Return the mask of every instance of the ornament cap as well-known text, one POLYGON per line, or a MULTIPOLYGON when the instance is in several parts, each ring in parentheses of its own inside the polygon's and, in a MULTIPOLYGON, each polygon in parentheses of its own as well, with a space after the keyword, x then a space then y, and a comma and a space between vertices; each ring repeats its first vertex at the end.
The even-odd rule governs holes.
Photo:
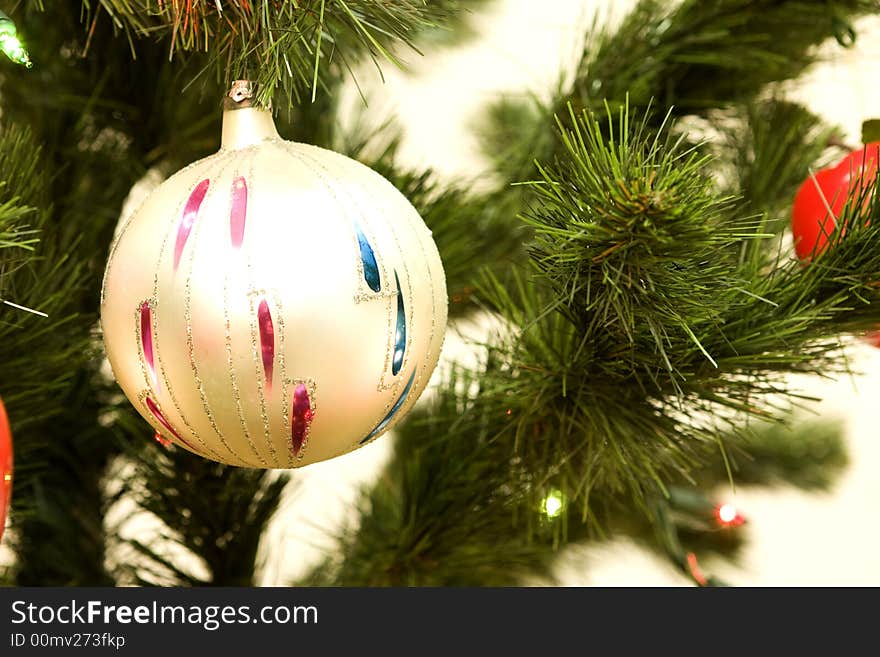
POLYGON ((235 150, 249 147, 270 139, 280 139, 270 111, 251 107, 232 110, 230 109, 224 110, 222 124, 221 149, 226 150, 235 150))
POLYGON ((224 99, 223 106, 224 111, 222 125, 221 148, 225 150, 234 150, 252 146, 268 139, 280 139, 270 110, 260 108, 255 106, 256 93, 256 84, 249 80, 237 80, 232 83, 229 91, 224 99))

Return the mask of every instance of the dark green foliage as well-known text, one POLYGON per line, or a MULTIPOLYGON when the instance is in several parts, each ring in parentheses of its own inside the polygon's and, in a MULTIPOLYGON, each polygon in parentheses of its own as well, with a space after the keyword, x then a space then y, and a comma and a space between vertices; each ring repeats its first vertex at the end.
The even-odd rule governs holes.
POLYGON ((438 46, 456 46, 477 35, 471 23, 472 15, 486 8, 491 8, 495 0, 426 0, 429 10, 435 15, 443 18, 434 27, 421 31, 415 38, 416 43, 425 53, 434 51, 438 46))
POLYGON ((609 120, 609 134, 602 135, 600 124, 592 116, 573 120, 575 128, 562 134, 568 156, 554 168, 539 168, 542 180, 534 185, 536 199, 524 217, 534 232, 529 255, 563 311, 591 343, 589 348, 605 374, 616 379, 630 379, 643 389, 667 386, 659 379, 662 368, 671 373, 676 369, 668 352, 679 353, 689 344, 702 348, 692 328, 699 325, 716 325, 725 309, 719 302, 723 288, 738 285, 730 277, 735 261, 719 256, 750 231, 749 222, 731 218, 730 200, 716 195, 705 173, 708 158, 671 141, 667 131, 653 138, 644 121, 631 129, 623 112, 618 122, 609 120), (628 350, 627 359, 614 358, 607 350, 628 350))
POLYGON ((863 144, 866 144, 880 140, 880 120, 876 119, 869 119, 862 122, 861 135, 861 140, 863 144))
MULTIPOLYGON (((880 235, 860 218, 880 212, 880 202, 871 189, 853 202, 841 220, 849 229, 832 237, 836 245, 807 270, 795 262, 779 263, 771 234, 757 233, 748 207, 714 190, 706 157, 624 115, 600 123, 589 115, 574 118, 561 139, 569 152, 552 167, 543 167, 525 218, 535 234, 529 249, 534 271, 509 278, 489 277, 481 295, 508 321, 513 333, 489 344, 489 366, 478 374, 479 392, 453 377, 428 415, 404 424, 394 460, 364 501, 360 526, 341 535, 341 556, 321 565, 307 581, 328 584, 512 584, 526 573, 547 577, 554 547, 564 543, 624 533, 667 555, 681 571, 701 583, 688 562, 690 551, 734 553, 742 538, 737 531, 716 526, 711 499, 690 488, 698 481, 709 488, 739 476, 751 483, 775 481, 780 474, 806 487, 828 480, 843 460, 839 437, 820 430, 813 451, 771 439, 786 454, 772 466, 749 468, 749 449, 771 456, 751 434, 735 427, 747 416, 782 418, 777 396, 788 391, 780 373, 811 371, 824 374, 844 367, 834 339, 841 327, 858 327, 864 317, 879 322, 872 285, 880 259, 868 246, 880 235), (559 521, 541 520, 540 505, 549 490, 559 490, 569 509, 559 521), (769 245, 753 260, 743 261, 734 247, 746 239, 769 245), (490 544, 499 567, 481 559, 490 544)), ((769 158, 758 141, 756 158, 769 158)))
MULTIPOLYGON (((16 470, 12 518, 17 578, 19 584, 108 584, 114 581, 106 570, 104 517, 107 505, 102 485, 106 466, 121 448, 112 431, 97 422, 107 403, 106 384, 95 374, 101 357, 95 334, 100 286, 106 252, 125 196, 148 164, 186 159, 216 147, 218 116, 213 115, 212 145, 193 138, 205 121, 187 122, 202 111, 198 102, 182 104, 157 89, 177 76, 159 48, 143 48, 135 63, 120 67, 130 56, 127 45, 101 25, 89 36, 81 29, 79 7, 66 3, 54 8, 51 21, 31 5, 15 19, 26 27, 29 48, 37 65, 31 70, 3 67, 4 122, 29 126, 42 152, 32 148, 15 168, 22 195, 39 194, 30 204, 40 204, 36 225, 41 231, 34 258, 3 282, 4 293, 15 301, 50 313, 49 320, 16 312, 14 324, 4 325, 10 354, 4 355, 0 386, 9 408, 15 434, 16 470), (87 61, 77 57, 87 37, 95 49, 87 61)), ((3 149, 4 157, 18 156, 19 150, 3 149)))
MULTIPOLYGON (((719 502, 705 491, 728 486, 728 472, 718 452, 698 474, 699 487, 683 482, 669 487, 668 493, 647 498, 642 512, 635 513, 628 499, 598 490, 590 499, 590 518, 585 522, 580 507, 563 494, 561 515, 549 518, 543 505, 548 495, 559 495, 559 478, 553 473, 532 471, 526 459, 516 457, 512 427, 517 421, 497 399, 482 394, 509 374, 491 363, 477 373, 454 372, 438 390, 436 398, 417 411, 399 430, 392 460, 374 487, 363 490, 358 524, 345 527, 339 537, 339 552, 316 566, 298 585, 391 586, 520 585, 524 580, 554 582, 553 566, 560 546, 603 541, 621 534, 668 558, 688 578, 687 554, 718 555, 735 559, 744 539, 741 528, 720 526, 715 512, 719 502)), ((768 425, 750 430, 747 445, 755 460, 739 452, 733 457, 735 471, 743 483, 776 485, 784 482, 808 489, 826 486, 845 460, 838 424, 794 421, 794 426, 768 425), (785 440, 777 441, 781 430, 787 433, 785 440)), ((742 442, 742 435, 727 437, 726 442, 742 442)))
MULTIPOLYGON (((94 78, 71 57, 59 56, 78 29, 77 16, 60 11, 54 23, 27 20, 38 12, 26 11, 30 51, 42 69, 3 68, 4 123, 26 126, 41 148, 4 149, 4 157, 24 157, 9 174, 20 193, 39 209, 33 218, 41 239, 28 263, 3 280, 4 293, 17 302, 49 313, 49 318, 3 312, 5 337, 0 386, 7 401, 15 438, 16 475, 11 518, 19 584, 98 584, 111 582, 104 565, 104 503, 100 487, 105 465, 116 448, 111 435, 97 421, 102 406, 93 386, 97 357, 93 337, 104 251, 125 195, 141 170, 138 156, 127 156, 128 136, 118 129, 125 105, 108 98, 108 80, 118 68, 110 67, 94 78)), ((110 61, 117 56, 110 41, 104 52, 110 61)))
POLYGON ((569 433, 553 430, 549 448, 533 440, 524 460, 531 463, 550 453, 580 479, 579 488, 564 489, 572 498, 619 471, 643 495, 642 483, 654 480, 662 492, 662 466, 691 470, 687 461, 718 437, 718 427, 736 417, 721 411, 773 416, 776 395, 787 390, 779 374, 790 372, 832 373, 846 366, 836 349, 835 335, 842 330, 861 330, 880 321, 876 306, 880 258, 872 246, 880 236, 872 218, 880 212, 876 189, 868 189, 848 206, 832 239, 833 246, 806 269, 793 260, 779 262, 776 249, 754 249, 756 257, 742 261, 730 247, 736 239, 761 239, 738 217, 740 211, 722 197, 713 199, 709 182, 698 173, 705 165, 698 154, 680 155, 674 146, 642 134, 642 124, 627 131, 625 118, 603 138, 598 121, 586 116, 562 136, 569 153, 556 169, 542 169, 543 180, 535 186, 539 198, 526 217, 536 233, 531 252, 537 273, 534 286, 548 290, 543 299, 521 284, 516 297, 496 286, 499 309, 524 331, 512 348, 510 398, 533 401, 519 428, 525 436, 540 409, 553 409, 557 417, 550 426, 575 429, 577 439, 559 440, 569 433), (605 454, 616 454, 595 469, 602 475, 592 477, 588 468, 605 454))
POLYGON ((770 83, 797 77, 816 59, 812 47, 839 35, 848 21, 877 10, 880 5, 873 0, 836 0, 832 2, 793 0, 686 0, 679 4, 655 0, 642 0, 614 33, 604 31, 598 38, 589 39, 571 95, 592 104, 604 99, 621 101, 628 93, 633 105, 644 106, 653 99, 662 107, 675 106, 680 113, 700 112, 754 96, 770 83))
MULTIPOLYGON (((290 479, 285 472, 232 467, 206 460, 174 447, 164 449, 157 444, 144 442, 132 454, 133 471, 127 477, 120 491, 135 501, 142 510, 150 512, 167 523, 160 538, 186 547, 208 571, 206 579, 175 563, 157 550, 153 542, 146 543, 137 536, 124 541, 137 555, 129 562, 120 565, 117 575, 124 582, 135 582, 142 585, 172 585, 253 586, 259 566, 258 549, 267 524, 278 507, 282 494, 290 479)), ((139 425, 141 420, 132 418, 139 425)))
POLYGON ((471 400, 459 391, 482 384, 466 373, 451 376, 437 400, 425 411, 416 411, 400 431, 391 463, 375 486, 362 498, 360 524, 346 529, 340 538, 341 552, 315 568, 302 583, 316 585, 377 586, 408 586, 515 585, 522 576, 538 570, 543 576, 550 572, 539 565, 548 552, 540 539, 532 540, 528 527, 534 513, 525 507, 531 502, 528 480, 519 478, 525 471, 511 461, 510 443, 501 439, 497 433, 504 424, 505 413, 479 393, 471 400))
POLYGON ((839 223, 849 227, 832 235, 835 245, 807 269, 793 260, 779 261, 775 243, 756 231, 748 207, 734 206, 724 196, 713 196, 709 180, 700 175, 706 160, 643 134, 641 124, 626 138, 626 119, 620 118, 619 131, 602 136, 599 122, 587 115, 572 131, 564 130, 563 142, 570 153, 558 168, 541 168, 543 180, 534 185, 538 200, 525 217, 537 235, 530 250, 540 278, 554 294, 554 308, 561 310, 591 344, 584 349, 600 351, 606 342, 627 354, 613 359, 611 351, 595 359, 606 376, 632 381, 651 395, 655 391, 686 392, 689 384, 752 371, 818 371, 829 346, 813 342, 827 331, 860 330, 863 318, 878 319, 870 302, 877 296, 871 281, 877 277, 880 262, 870 247, 877 227, 865 219, 880 211, 880 205, 871 188, 849 204, 839 223), (736 242, 765 241, 770 248, 755 247, 753 258, 741 259, 731 248, 736 242), (795 353, 781 354, 797 345, 795 353))
MULTIPOLYGON (((820 167, 830 146, 839 143, 837 130, 824 125, 818 118, 800 105, 782 100, 775 99, 719 112, 712 116, 713 125, 722 133, 717 148, 720 177, 733 182, 731 192, 741 197, 744 207, 762 215, 755 225, 757 230, 779 235, 790 226, 791 203, 799 186, 809 175, 810 171, 820 167)), ((750 240, 738 246, 741 259, 760 257, 759 251, 766 251, 769 245, 763 240, 750 240)), ((836 157, 842 157, 843 151, 838 147, 836 157)))
POLYGON ((103 477, 112 452, 118 448, 110 432, 97 421, 102 409, 101 398, 95 396, 95 383, 83 367, 73 371, 65 391, 51 399, 51 406, 67 413, 57 415, 53 420, 16 433, 14 437, 15 463, 11 545, 18 555, 15 566, 16 584, 23 586, 61 586, 112 585, 114 581, 104 560, 106 533, 104 518, 108 506, 103 489, 103 477))
POLYGON ((90 9, 89 23, 96 26, 105 12, 113 23, 126 31, 135 51, 134 40, 144 38, 161 39, 171 56, 204 53, 207 60, 205 71, 226 85, 236 79, 252 79, 258 83, 259 103, 268 106, 274 97, 278 105, 292 105, 315 99, 319 91, 326 93, 325 80, 337 78, 350 70, 363 57, 403 67, 405 57, 397 46, 405 46, 413 56, 418 56, 413 40, 426 31, 442 28, 449 18, 459 11, 462 3, 450 1, 398 0, 389 3, 376 0, 308 0, 297 2, 274 2, 270 0, 251 0, 247 2, 157 2, 150 0, 86 0, 85 6, 90 9))
MULTIPOLYGON (((737 430, 741 435, 736 442, 740 443, 739 449, 730 455, 730 466, 739 485, 793 485, 805 490, 822 491, 830 489, 848 462, 843 433, 844 422, 839 418, 829 418, 825 419, 784 417, 785 422, 765 423, 744 427, 737 430)), ((707 486, 723 483, 727 480, 727 467, 719 458, 707 464, 700 474, 701 484, 707 486)))
POLYGON ((73 375, 70 365, 83 362, 84 348, 88 343, 88 331, 73 342, 65 331, 76 318, 69 315, 68 297, 84 286, 83 264, 68 256, 68 251, 75 247, 76 241, 41 240, 44 230, 51 229, 53 215, 45 192, 48 181, 43 154, 29 131, 10 127, 0 129, 0 300, 6 300, 49 314, 48 319, 5 305, 0 306, 0 390, 8 390, 3 398, 10 410, 16 431, 22 431, 63 411, 59 406, 45 404, 46 396, 64 394, 73 375), (35 358, 40 360, 39 368, 35 366, 35 358))

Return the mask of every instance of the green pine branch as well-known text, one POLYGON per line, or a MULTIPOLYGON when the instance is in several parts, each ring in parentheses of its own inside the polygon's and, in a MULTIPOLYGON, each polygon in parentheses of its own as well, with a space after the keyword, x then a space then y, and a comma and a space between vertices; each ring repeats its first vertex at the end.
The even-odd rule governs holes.
POLYGON ((728 455, 730 460, 726 464, 719 454, 708 462, 698 476, 701 487, 728 486, 728 467, 733 473, 737 485, 795 486, 804 491, 826 491, 832 488, 849 463, 844 437, 845 422, 840 418, 824 418, 783 415, 780 422, 756 422, 737 428, 738 438, 726 442, 736 447, 728 455))
POLYGON ((363 56, 371 59, 377 67, 384 63, 404 68, 406 57, 420 55, 414 41, 426 31, 451 30, 458 15, 468 3, 451 1, 400 0, 393 2, 374 0, 306 0, 298 2, 276 2, 272 0, 253 0, 242 2, 159 2, 152 0, 83 0, 90 27, 106 18, 126 33, 136 54, 138 39, 161 39, 174 60, 198 53, 206 55, 206 64, 199 76, 211 75, 226 84, 235 79, 251 79, 258 83, 258 102, 267 107, 274 98, 279 106, 315 100, 317 93, 326 91, 326 81, 346 76, 363 56))
POLYGON ((768 84, 798 77, 818 57, 814 48, 829 38, 837 38, 843 46, 851 42, 852 21, 880 9, 876 0, 836 0, 819 2, 800 0, 722 0, 711 2, 688 0, 676 5, 658 0, 641 0, 615 32, 602 31, 587 43, 570 96, 592 107, 604 99, 621 102, 627 94, 635 106, 646 106, 653 98, 662 107, 675 106, 680 113, 696 113, 754 97, 768 84))
POLYGON ((566 156, 539 168, 542 178, 524 189, 532 195, 522 218, 532 231, 527 271, 488 274, 477 294, 506 320, 507 330, 489 341, 487 366, 474 373, 456 373, 439 392, 439 400, 401 425, 392 463, 362 499, 360 519, 340 535, 340 555, 318 566, 303 582, 338 585, 515 585, 525 577, 552 578, 552 562, 560 545, 626 535, 668 557, 678 570, 697 581, 687 559, 690 551, 735 557, 743 535, 716 525, 711 489, 731 482, 777 484, 782 477, 806 488, 830 483, 844 460, 838 431, 807 426, 780 441, 788 410, 779 399, 798 395, 782 378, 790 372, 832 373, 846 368, 836 335, 880 320, 875 304, 878 257, 869 247, 878 228, 870 218, 880 207, 873 189, 851 202, 832 241, 835 245, 808 267, 780 256, 776 235, 760 231, 764 215, 780 215, 783 199, 809 162, 805 156, 779 162, 802 145, 816 158, 824 149, 829 133, 799 107, 780 104, 765 107, 736 129, 757 132, 758 117, 793 117, 811 129, 775 144, 762 129, 747 145, 751 165, 775 171, 778 180, 735 200, 711 174, 718 169, 713 159, 668 128, 657 134, 643 112, 570 116, 571 128, 559 125, 566 156), (564 502, 564 512, 554 519, 545 512, 549 494, 564 502), (765 431, 742 427, 750 417, 774 420, 765 431), (743 244, 755 245, 752 258, 741 257, 743 244), (497 568, 484 559, 488 550, 499 559, 497 568))
POLYGON ((141 510, 152 514, 166 525, 161 540, 183 546, 206 569, 205 577, 180 567, 163 555, 153 542, 147 542, 139 535, 121 540, 131 558, 119 565, 115 575, 119 581, 147 585, 170 585, 255 586, 260 567, 259 552, 260 542, 290 480, 290 474, 267 470, 234 467, 210 461, 174 447, 163 448, 151 440, 149 428, 131 409, 118 409, 116 425, 128 442, 132 466, 118 495, 133 500, 141 510))
POLYGON ((504 425, 504 411, 496 422, 497 408, 487 404, 482 394, 471 397, 461 391, 479 389, 484 384, 486 372, 477 377, 464 372, 453 372, 428 410, 417 409, 399 429, 392 461, 372 488, 363 492, 359 520, 341 531, 339 551, 314 568, 300 584, 344 586, 411 586, 514 585, 524 576, 537 571, 549 577, 549 559, 542 569, 538 564, 548 556, 549 533, 534 541, 527 526, 535 514, 522 511, 530 502, 529 482, 519 477, 521 469, 511 461, 510 443, 500 440, 496 432, 504 425))
POLYGON ((3 167, 2 177, 13 184, 3 188, 36 208, 31 224, 41 232, 32 254, 3 281, 3 297, 48 314, 48 319, 2 306, 4 340, 0 348, 0 392, 7 404, 15 440, 15 471, 10 542, 16 554, 15 575, 18 584, 113 584, 104 553, 110 531, 103 523, 109 502, 103 485, 107 466, 121 448, 111 429, 100 422, 106 409, 108 391, 98 371, 101 361, 96 331, 101 280, 108 246, 123 203, 134 182, 144 173, 149 153, 165 130, 173 131, 158 108, 166 101, 150 83, 161 80, 166 66, 163 51, 145 49, 135 65, 120 68, 117 63, 128 57, 127 46, 106 29, 98 28, 90 36, 98 54, 86 64, 77 55, 81 33, 79 8, 65 2, 53 7, 51 21, 36 6, 26 5, 14 17, 36 63, 34 69, 4 68, 3 107, 4 130, 29 131, 33 146, 18 151, 7 141, 0 157, 18 159, 3 167))
MULTIPOLYGON (((504 99, 487 113, 485 151, 505 179, 513 181, 532 178, 534 160, 550 162, 566 150, 553 134, 551 118, 555 115, 568 120, 567 105, 601 113, 605 102, 615 108, 628 102, 633 107, 671 107, 674 116, 705 115, 717 109, 754 101, 768 85, 796 78, 818 59, 816 47, 828 38, 838 38, 844 45, 854 40, 853 21, 880 10, 877 0, 719 0, 711 2, 696 0, 670 3, 659 0, 640 0, 619 26, 612 29, 594 20, 572 82, 560 85, 552 101, 504 99)), ((652 117, 655 126, 663 120, 662 112, 652 117)))
MULTIPOLYGON (((517 453, 515 426, 516 399, 485 394, 511 373, 491 360, 477 372, 452 371, 430 403, 420 407, 397 429, 392 460, 373 486, 364 489, 359 504, 359 517, 339 531, 337 549, 308 573, 297 585, 350 586, 518 586, 527 581, 555 583, 554 567, 562 547, 596 545, 613 538, 626 537, 668 559, 689 578, 686 554, 736 559, 745 539, 742 526, 724 527, 718 523, 716 489, 728 487, 728 467, 717 452, 707 456, 705 465, 694 472, 698 485, 681 478, 673 479, 666 494, 651 494, 640 512, 634 512, 629 496, 596 489, 591 496, 588 518, 560 487, 565 485, 557 473, 541 471, 517 453)), ((731 456, 738 481, 745 485, 795 485, 807 490, 830 486, 845 460, 839 423, 805 422, 787 416, 792 425, 766 424, 742 430, 726 441, 744 445, 751 457, 740 451, 731 456)), ((547 438, 560 438, 558 429, 547 438)))
MULTIPOLYGON (((820 168, 828 159, 826 154, 830 146, 839 144, 841 132, 838 128, 828 126, 804 107, 789 101, 777 98, 739 106, 711 115, 711 124, 721 133, 718 142, 712 145, 720 171, 720 178, 732 181, 731 193, 740 197, 745 207, 766 215, 759 228, 763 232, 782 233, 790 224, 791 203, 799 187, 812 171, 820 168)), ((835 159, 841 157, 842 151, 838 147, 835 159)))

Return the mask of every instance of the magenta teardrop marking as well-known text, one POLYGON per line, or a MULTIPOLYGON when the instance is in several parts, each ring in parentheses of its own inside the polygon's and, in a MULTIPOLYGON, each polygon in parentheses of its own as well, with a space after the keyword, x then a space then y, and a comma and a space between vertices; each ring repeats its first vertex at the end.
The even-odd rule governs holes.
POLYGON ((175 246, 174 259, 174 271, 176 272, 185 246, 198 214, 201 205, 209 188, 209 180, 205 179, 198 183, 192 192, 186 204, 179 224, 175 246))
POLYGON ((154 363, 153 343, 151 317, 151 309, 148 301, 144 301, 140 306, 140 334, 142 347, 145 360, 153 387, 158 393, 159 389, 159 382, 154 363))
POLYGON ((292 407, 291 432, 293 455, 296 457, 300 456, 308 434, 309 428, 314 416, 307 388, 304 384, 298 384, 295 389, 293 399, 292 407))
POLYGON ((158 406, 150 397, 146 397, 145 401, 148 408, 153 415, 160 423, 168 431, 183 444, 192 450, 197 451, 186 441, 180 435, 168 421, 164 416, 158 406))
POLYGON ((264 298, 260 303, 258 309, 258 323, 262 356, 262 360, 264 369, 266 388, 271 390, 273 376, 274 354, 274 328, 270 310, 267 302, 264 298))
POLYGON ((230 218, 231 244, 235 249, 239 248, 243 241, 246 219, 248 190, 246 180, 242 177, 236 177, 233 182, 230 218))

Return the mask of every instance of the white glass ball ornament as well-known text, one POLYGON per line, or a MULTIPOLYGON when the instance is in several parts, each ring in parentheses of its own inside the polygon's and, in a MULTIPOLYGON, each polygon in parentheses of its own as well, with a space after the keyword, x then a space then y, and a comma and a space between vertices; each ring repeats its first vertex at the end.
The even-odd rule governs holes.
POLYGON ((447 301, 443 267, 429 229, 405 197, 375 171, 336 152, 279 139, 270 113, 250 106, 224 110, 221 150, 185 168, 161 184, 121 227, 109 253, 101 299, 101 319, 105 346, 116 380, 135 407, 163 438, 208 459, 245 467, 278 468, 298 467, 337 456, 362 446, 394 426, 417 401, 438 361, 446 327, 447 301))

